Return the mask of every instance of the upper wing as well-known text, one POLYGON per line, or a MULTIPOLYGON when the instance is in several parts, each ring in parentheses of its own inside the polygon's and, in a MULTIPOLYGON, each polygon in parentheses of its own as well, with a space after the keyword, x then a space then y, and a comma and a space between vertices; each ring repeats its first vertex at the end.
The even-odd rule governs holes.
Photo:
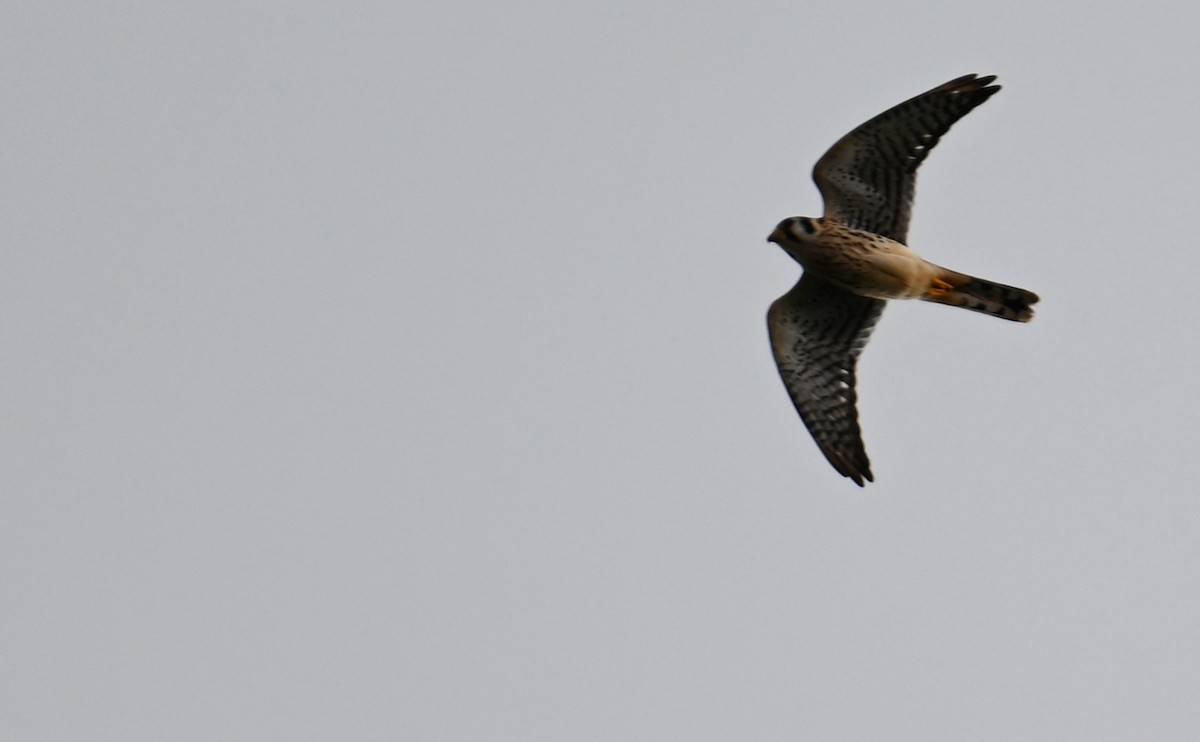
POLYGON ((978 77, 972 74, 948 82, 896 106, 873 118, 841 138, 815 165, 813 177, 825 201, 825 215, 849 226, 882 235, 902 243, 906 242, 917 169, 928 153, 955 122, 999 90, 1000 86, 990 85, 996 76, 978 77))
POLYGON ((793 288, 773 303, 768 313, 768 328, 773 351, 782 379, 797 410, 823 453, 838 472, 863 487, 863 480, 874 481, 863 444, 856 409, 856 361, 882 312, 885 302, 852 294, 806 272, 793 288))

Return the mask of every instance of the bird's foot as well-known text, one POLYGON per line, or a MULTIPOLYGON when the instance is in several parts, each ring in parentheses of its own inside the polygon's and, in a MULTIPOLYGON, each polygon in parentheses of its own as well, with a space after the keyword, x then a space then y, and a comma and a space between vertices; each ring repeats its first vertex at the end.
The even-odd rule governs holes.
POLYGON ((928 297, 934 298, 946 295, 954 291, 954 287, 943 279, 935 277, 932 281, 930 286, 926 293, 928 297))

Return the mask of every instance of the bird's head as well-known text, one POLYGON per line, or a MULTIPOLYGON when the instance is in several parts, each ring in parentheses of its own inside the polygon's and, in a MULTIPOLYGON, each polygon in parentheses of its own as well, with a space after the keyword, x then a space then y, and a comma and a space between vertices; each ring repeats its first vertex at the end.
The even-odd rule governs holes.
POLYGON ((783 247, 789 243, 801 243, 813 240, 819 230, 818 221, 807 217, 791 217, 781 221, 768 238, 768 241, 783 247))

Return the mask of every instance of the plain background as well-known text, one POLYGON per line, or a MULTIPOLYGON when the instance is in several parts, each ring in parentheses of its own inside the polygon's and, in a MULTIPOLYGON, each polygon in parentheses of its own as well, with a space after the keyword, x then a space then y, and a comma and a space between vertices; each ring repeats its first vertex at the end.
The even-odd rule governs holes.
POLYGON ((1200 457, 1196 454, 1197 376, 1198 12, 1191 3, 903 3, 207 2, 11 3, 0 31, 3 142, 0 295, 0 737, 16 740, 1192 740, 1200 733, 1200 457), (800 271, 766 236, 783 216, 821 213, 810 166, 842 133, 893 104, 964 73, 998 74, 1005 89, 957 125, 923 166, 910 242, 932 261, 1041 293, 1036 321, 1026 326, 919 302, 890 306, 860 364, 861 416, 878 483, 860 490, 825 463, 786 399, 767 346, 763 313, 800 271))

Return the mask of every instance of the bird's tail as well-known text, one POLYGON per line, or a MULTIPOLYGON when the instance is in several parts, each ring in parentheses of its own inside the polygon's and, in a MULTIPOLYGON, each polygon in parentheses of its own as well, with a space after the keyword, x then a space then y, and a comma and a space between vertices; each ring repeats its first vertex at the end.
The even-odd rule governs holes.
POLYGON ((964 308, 1019 322, 1029 322, 1033 316, 1032 305, 1038 302, 1039 298, 1035 293, 1024 289, 996 283, 946 269, 942 269, 933 281, 930 287, 921 298, 925 300, 964 308))

